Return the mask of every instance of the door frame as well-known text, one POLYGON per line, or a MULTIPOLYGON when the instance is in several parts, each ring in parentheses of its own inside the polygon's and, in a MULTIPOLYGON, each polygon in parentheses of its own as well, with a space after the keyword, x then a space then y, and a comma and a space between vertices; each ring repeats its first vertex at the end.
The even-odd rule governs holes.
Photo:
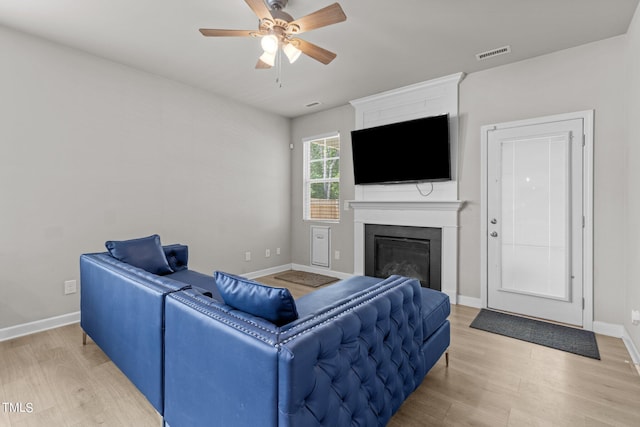
POLYGON ((594 110, 588 110, 521 120, 481 126, 481 215, 480 219, 481 263, 481 308, 487 308, 488 304, 488 200, 488 173, 487 169, 488 153, 488 136, 490 131, 553 122, 577 119, 582 119, 584 140, 583 163, 583 208, 584 218, 583 241, 583 296, 584 300, 583 321, 583 329, 593 330, 593 192, 593 127, 594 110))

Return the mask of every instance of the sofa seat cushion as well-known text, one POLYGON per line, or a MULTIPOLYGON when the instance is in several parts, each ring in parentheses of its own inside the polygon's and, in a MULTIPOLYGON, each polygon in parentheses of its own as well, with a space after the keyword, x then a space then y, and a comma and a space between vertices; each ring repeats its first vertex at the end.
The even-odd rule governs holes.
POLYGON ((174 272, 169 265, 158 235, 155 234, 147 237, 121 241, 107 241, 105 245, 111 255, 118 260, 157 275, 165 275, 174 272))
POLYGON ((422 296, 422 313, 424 337, 425 341, 446 321, 450 313, 450 301, 448 295, 439 291, 427 288, 421 288, 422 296))
POLYGON ((199 289, 204 292, 209 292, 212 298, 216 299, 219 302, 223 302, 222 296, 220 294, 216 285, 215 279, 213 276, 207 275, 188 269, 184 269, 165 276, 167 277, 199 289))
POLYGON ((296 300, 296 305, 300 318, 323 311, 328 307, 339 301, 343 300, 369 288, 380 282, 384 279, 366 276, 354 276, 320 289, 316 290, 301 297, 296 300))
POLYGON ((214 276, 217 288, 224 301, 225 304, 253 315, 267 320, 278 326, 284 325, 298 319, 298 314, 295 302, 289 290, 285 288, 277 288, 268 286, 237 276, 217 271, 214 276))

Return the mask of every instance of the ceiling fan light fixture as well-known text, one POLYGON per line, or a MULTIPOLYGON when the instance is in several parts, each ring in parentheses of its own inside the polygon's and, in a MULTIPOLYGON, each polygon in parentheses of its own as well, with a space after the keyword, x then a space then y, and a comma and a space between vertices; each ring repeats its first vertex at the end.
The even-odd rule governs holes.
POLYGON ((302 53, 319 62, 326 65, 335 59, 336 54, 312 43, 296 38, 299 34, 345 21, 347 17, 339 4, 335 3, 296 19, 289 14, 283 11, 289 0, 244 0, 257 17, 259 21, 257 30, 233 30, 200 28, 200 33, 206 37, 260 37, 264 54, 256 65, 257 69, 270 68, 277 61, 279 65, 282 61, 277 50, 282 49, 291 64, 295 62, 302 53))
POLYGON ((261 45, 265 53, 269 53, 274 55, 277 50, 279 45, 279 41, 277 37, 275 35, 271 34, 263 37, 262 37, 261 41, 261 45))
POLYGON ((269 52, 265 51, 260 57, 259 59, 263 62, 271 67, 273 67, 275 63, 275 56, 276 56, 275 52, 269 52))
POLYGON ((292 64, 299 58, 302 52, 296 47, 292 44, 288 43, 284 45, 283 50, 289 61, 292 64))

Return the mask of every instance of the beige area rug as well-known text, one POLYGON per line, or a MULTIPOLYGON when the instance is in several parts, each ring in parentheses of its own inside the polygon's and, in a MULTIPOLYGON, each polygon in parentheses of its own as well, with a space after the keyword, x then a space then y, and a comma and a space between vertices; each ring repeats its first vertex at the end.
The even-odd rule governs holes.
POLYGON ((294 270, 285 272, 273 277, 276 279, 282 280, 306 286, 316 287, 333 282, 340 280, 336 277, 332 277, 319 274, 301 271, 296 271, 294 270))

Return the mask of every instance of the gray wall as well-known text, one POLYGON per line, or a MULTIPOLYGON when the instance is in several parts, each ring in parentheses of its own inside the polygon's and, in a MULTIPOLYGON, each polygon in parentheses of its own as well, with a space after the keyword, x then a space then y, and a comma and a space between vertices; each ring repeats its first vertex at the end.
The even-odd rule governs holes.
POLYGON ((315 225, 328 225, 331 229, 331 241, 330 268, 335 271, 352 273, 354 260, 353 235, 353 210, 343 210, 345 200, 354 200, 354 190, 350 132, 354 129, 355 119, 355 112, 351 105, 347 105, 326 111, 300 117, 292 121, 292 143, 294 147, 292 151, 291 162, 291 195, 292 207, 291 211, 292 237, 292 263, 310 266, 310 226, 315 225), (339 223, 327 223, 303 220, 303 146, 302 139, 324 134, 339 131, 341 137, 340 186, 341 217, 339 223), (340 252, 340 259, 336 260, 334 256, 336 250, 340 252))
MULTIPOLYGON (((627 37, 621 36, 521 62, 467 75, 460 85, 460 199, 468 202, 460 215, 459 280, 460 295, 480 300, 480 126, 487 124, 590 109, 595 109, 595 134, 594 233, 595 253, 594 280, 595 320, 615 324, 622 324, 624 320, 625 264, 624 260, 626 179, 625 169, 626 133, 626 97, 629 77, 625 68, 627 51, 627 37)), ((352 107, 345 106, 338 109, 293 119, 293 142, 303 137, 336 129, 354 129, 352 107)), ((294 154, 292 176, 293 222, 292 235, 294 260, 303 264, 308 263, 308 225, 300 221, 302 191, 297 182, 301 180, 301 173, 295 170, 301 166, 302 156, 294 154)), ((341 253, 353 253, 353 224, 345 217, 339 228, 341 253)), ((350 155, 344 147, 349 142, 344 138, 342 161, 342 190, 345 197, 352 197, 352 176, 345 171, 350 169, 350 155)), ((353 272, 352 264, 334 264, 333 269, 346 272, 353 272)))
POLYGON ((627 86, 627 73, 624 66, 626 49, 625 37, 621 36, 517 63, 471 74, 460 85, 460 104, 462 144, 460 198, 468 201, 468 206, 461 212, 460 265, 460 294, 472 297, 480 297, 479 260, 480 180, 480 125, 590 109, 595 109, 594 166, 594 320, 622 325, 623 292, 625 279, 622 244, 626 234, 624 223, 625 184, 626 108, 624 102, 627 86))
POLYGON ((0 329, 79 310, 79 294, 63 295, 63 281, 78 278, 78 258, 81 253, 104 250, 104 241, 160 234, 163 243, 181 242, 190 245, 190 266, 206 274, 218 269, 239 273, 290 263, 290 201, 289 120, 252 109, 168 80, 0 27, 0 50, 3 64, 0 68, 0 164, 0 329), (244 262, 244 251, 253 251, 253 262, 244 262), (264 258, 265 248, 271 248, 272 258, 264 258), (281 256, 274 255, 277 247, 281 247, 281 256))
POLYGON ((640 310, 640 192, 638 188, 640 181, 640 126, 638 122, 640 115, 640 7, 636 12, 628 33, 628 42, 629 62, 627 66, 630 78, 630 83, 628 89, 628 108, 629 133, 628 137, 627 166, 628 173, 627 182, 627 221, 628 227, 626 231, 627 242, 625 251, 627 266, 626 285, 622 296, 624 303, 623 317, 625 326, 631 337, 637 349, 640 349, 640 326, 631 325, 630 310, 640 310))

